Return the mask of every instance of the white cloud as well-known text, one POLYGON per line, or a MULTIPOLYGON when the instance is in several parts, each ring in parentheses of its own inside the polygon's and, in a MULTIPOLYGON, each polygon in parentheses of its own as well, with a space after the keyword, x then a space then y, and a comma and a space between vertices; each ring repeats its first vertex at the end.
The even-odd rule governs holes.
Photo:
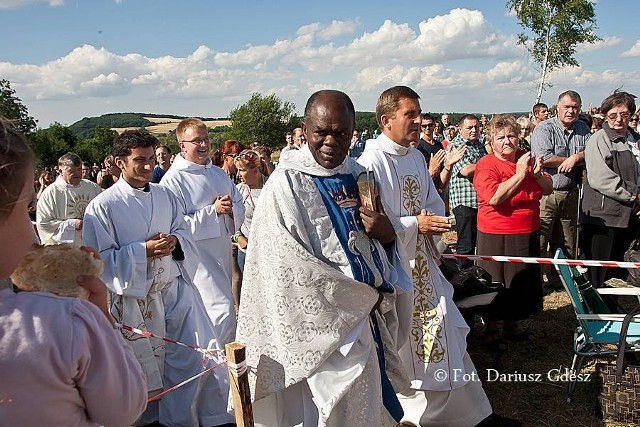
POLYGON ((524 64, 520 61, 515 61, 513 62, 500 62, 486 73, 490 83, 504 83, 517 81, 521 81, 523 76, 526 75, 524 64))
POLYGON ((619 56, 623 57, 636 57, 640 56, 640 40, 637 40, 633 46, 628 50, 624 52, 619 56))
MULTIPOLYGON (((315 22, 299 27, 292 35, 268 43, 247 46, 233 51, 218 51, 204 45, 180 56, 169 55, 150 57, 134 52, 119 55, 107 49, 86 44, 78 47, 58 59, 41 64, 17 64, 0 61, 0 76, 9 80, 35 117, 44 125, 51 119, 71 123, 83 116, 113 111, 136 111, 192 115, 226 116, 231 109, 247 100, 252 92, 273 93, 296 104, 300 113, 307 97, 316 90, 330 88, 343 90, 351 96, 358 109, 372 111, 379 92, 393 85, 403 84, 415 88, 425 101, 422 109, 434 111, 510 111, 527 110, 533 102, 538 75, 514 37, 496 30, 480 11, 457 8, 445 14, 425 19, 417 25, 386 20, 377 27, 363 32, 359 19, 323 23, 315 22)), ((543 100, 552 103, 555 93, 572 87, 598 98, 606 90, 605 97, 614 88, 640 80, 640 72, 597 71, 575 67, 555 71, 548 79, 555 86, 546 92, 543 100)), ((609 37, 596 45, 585 49, 601 49, 622 43, 619 37, 609 37)), ((639 40, 633 48, 640 54, 639 40)))
POLYGON ((28 6, 34 4, 47 4, 52 7, 64 5, 64 0, 0 0, 0 8, 18 8, 28 6))
POLYGON ((342 35, 354 33, 356 29, 359 24, 358 21, 340 21, 334 20, 328 25, 322 29, 318 33, 320 38, 325 40, 334 38, 342 35))

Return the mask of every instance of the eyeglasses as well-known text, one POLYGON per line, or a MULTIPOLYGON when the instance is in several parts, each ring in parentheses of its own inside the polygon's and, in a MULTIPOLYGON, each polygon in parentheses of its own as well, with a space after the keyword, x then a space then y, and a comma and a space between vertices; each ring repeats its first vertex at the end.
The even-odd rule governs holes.
POLYGON ((610 120, 616 120, 619 116, 620 118, 620 119, 624 120, 630 117, 630 113, 628 112, 620 112, 618 113, 611 113, 607 114, 607 118, 610 120))
POLYGON ((431 124, 421 125, 421 128, 424 128, 422 129, 427 128, 434 127, 435 125, 435 123, 429 123, 431 124))
POLYGON ((631 122, 634 121, 638 121, 638 117, 631 117, 629 121, 631 122))
POLYGON ((209 138, 207 137, 205 138, 200 138, 192 140, 184 140, 180 142, 185 143, 190 143, 196 145, 206 145, 210 143, 211 142, 209 138))

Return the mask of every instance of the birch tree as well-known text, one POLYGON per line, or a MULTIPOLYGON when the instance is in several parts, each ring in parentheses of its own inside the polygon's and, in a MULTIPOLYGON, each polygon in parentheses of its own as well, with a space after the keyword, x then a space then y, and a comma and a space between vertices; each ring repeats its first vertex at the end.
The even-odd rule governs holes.
POLYGON ((540 76, 537 93, 536 104, 540 101, 543 91, 550 86, 546 81, 548 75, 554 70, 568 66, 580 66, 575 58, 576 46, 582 43, 594 43, 601 39, 594 34, 597 27, 593 0, 507 0, 507 8, 516 14, 519 23, 527 33, 523 32, 518 35, 518 44, 523 45, 529 52, 534 60, 540 67, 540 76))

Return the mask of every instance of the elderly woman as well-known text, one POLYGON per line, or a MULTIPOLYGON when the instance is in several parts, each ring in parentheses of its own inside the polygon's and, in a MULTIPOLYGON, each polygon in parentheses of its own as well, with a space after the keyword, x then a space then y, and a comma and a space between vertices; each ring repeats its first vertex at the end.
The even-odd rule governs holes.
MULTIPOLYGON (((625 92, 617 91, 602 102, 601 111, 605 118, 602 129, 593 134, 587 143, 585 151, 586 180, 583 184, 584 191, 580 216, 581 232, 580 236, 581 250, 588 259, 610 260, 619 261, 623 259, 623 253, 637 233, 638 221, 637 213, 640 207, 639 170, 638 160, 634 154, 639 138, 638 134, 628 127, 630 118, 635 110, 634 96, 625 92)), ((600 287, 610 277, 624 277, 627 270, 592 267, 589 272, 593 287, 600 287)))
MULTIPOLYGON (((478 253, 484 255, 539 256, 540 221, 539 203, 543 195, 553 192, 551 177, 543 172, 543 160, 529 152, 518 150, 520 127, 513 116, 496 116, 488 126, 487 137, 494 151, 478 161, 473 181, 478 197, 478 253)), ((540 312, 543 306, 542 288, 540 266, 535 264, 479 262, 491 275, 493 280, 504 284, 506 290, 499 294, 483 315, 485 319, 485 342, 494 343, 502 338, 517 340, 527 339, 529 334, 518 327, 517 321, 540 312), (499 323, 503 319, 504 323, 502 335, 499 330, 499 323)))

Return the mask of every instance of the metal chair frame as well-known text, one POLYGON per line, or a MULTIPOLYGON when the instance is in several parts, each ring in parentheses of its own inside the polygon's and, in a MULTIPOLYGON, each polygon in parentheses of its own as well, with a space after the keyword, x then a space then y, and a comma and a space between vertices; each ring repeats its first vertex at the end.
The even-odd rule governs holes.
MULTIPOLYGON (((585 303, 581 292, 573 279, 573 275, 581 274, 576 268, 567 265, 555 264, 555 268, 559 275, 562 283, 570 298, 578 324, 574 332, 573 347, 574 354, 571 367, 572 378, 569 383, 567 393, 567 402, 571 402, 577 384, 577 380, 587 358, 601 357, 618 354, 618 343, 620 330, 625 314, 614 314, 592 313, 585 303)), ((640 352, 640 315, 634 317, 629 327, 626 353, 635 353, 640 352)), ((631 287, 629 288, 600 288, 596 290, 599 295, 635 296, 640 299, 640 288, 631 287)), ((562 249, 557 248, 554 259, 567 259, 562 249)))

